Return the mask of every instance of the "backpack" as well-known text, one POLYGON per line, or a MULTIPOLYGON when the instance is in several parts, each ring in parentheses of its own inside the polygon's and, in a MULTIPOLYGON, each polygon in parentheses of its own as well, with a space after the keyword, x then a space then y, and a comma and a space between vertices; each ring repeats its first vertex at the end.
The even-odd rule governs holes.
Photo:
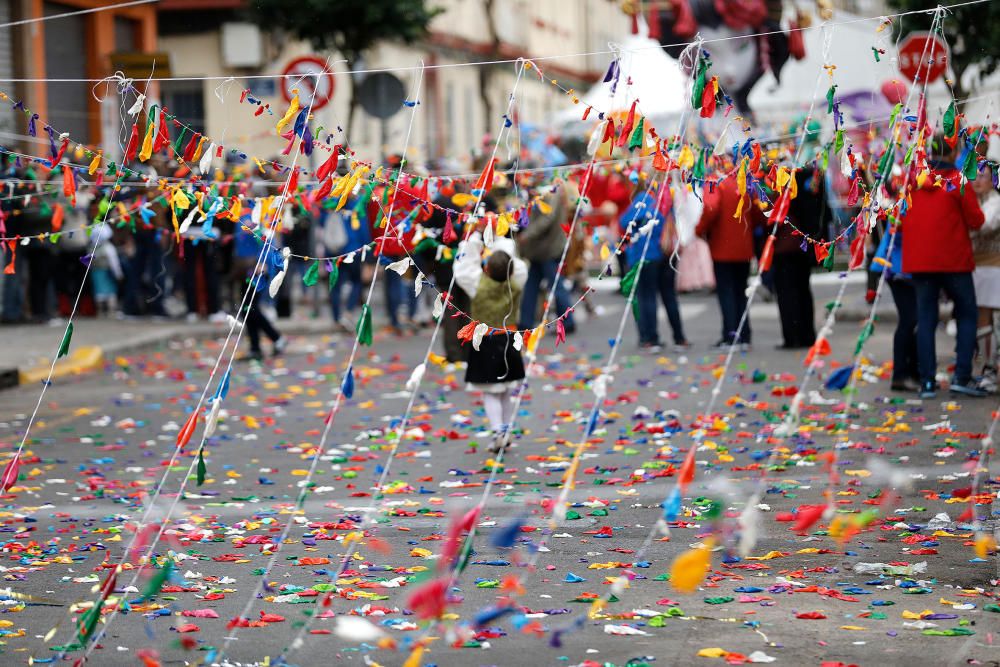
POLYGON ((344 221, 341 215, 335 212, 328 215, 324 224, 322 241, 328 252, 338 252, 347 246, 348 238, 344 225, 344 221))

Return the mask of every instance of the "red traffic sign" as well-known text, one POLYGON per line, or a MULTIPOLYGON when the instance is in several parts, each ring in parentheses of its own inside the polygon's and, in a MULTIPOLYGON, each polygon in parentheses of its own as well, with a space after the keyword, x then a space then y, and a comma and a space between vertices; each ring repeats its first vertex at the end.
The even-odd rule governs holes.
POLYGON ((290 102, 293 96, 292 89, 298 89, 300 103, 304 106, 311 106, 313 112, 327 105, 334 95, 335 83, 333 74, 327 67, 327 63, 324 59, 314 56, 302 56, 294 59, 287 64, 283 70, 282 93, 286 102, 290 102))
POLYGON ((900 73, 911 81, 921 81, 933 82, 944 74, 947 66, 949 55, 948 45, 944 40, 927 32, 912 32, 905 37, 898 48, 898 60, 900 73))

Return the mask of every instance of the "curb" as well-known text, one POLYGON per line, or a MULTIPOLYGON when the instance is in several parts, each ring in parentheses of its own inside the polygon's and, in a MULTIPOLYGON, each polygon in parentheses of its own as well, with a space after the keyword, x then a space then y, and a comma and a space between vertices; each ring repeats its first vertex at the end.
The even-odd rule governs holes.
MULTIPOLYGON (((51 379, 81 374, 99 367, 103 364, 104 352, 100 346, 84 346, 72 352, 68 357, 58 360, 52 371, 51 379)), ((40 365, 25 369, 18 369, 18 384, 30 384, 42 382, 48 377, 50 365, 40 365)))
MULTIPOLYGON (((168 341, 194 337, 200 339, 224 336, 226 332, 225 325, 199 323, 164 327, 142 332, 125 340, 104 345, 88 345, 75 350, 67 357, 58 361, 52 371, 52 379, 83 374, 103 367, 105 359, 155 346, 168 341)), ((48 377, 51 361, 43 364, 24 367, 0 368, 0 390, 12 388, 21 385, 41 383, 48 377)), ((295 335, 333 333, 331 321, 319 319, 315 320, 286 320, 277 324, 285 335, 295 335)))

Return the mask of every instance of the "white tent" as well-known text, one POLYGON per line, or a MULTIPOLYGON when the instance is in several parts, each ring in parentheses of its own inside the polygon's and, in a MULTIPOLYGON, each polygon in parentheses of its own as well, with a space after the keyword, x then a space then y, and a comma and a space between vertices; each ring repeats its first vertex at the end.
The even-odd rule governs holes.
POLYGON ((620 65, 621 74, 614 96, 610 92, 611 83, 598 82, 581 97, 581 103, 555 116, 554 125, 561 127, 571 126, 580 120, 583 111, 588 104, 594 108, 592 115, 600 111, 610 112, 627 110, 634 100, 638 100, 638 107, 649 120, 659 128, 668 121, 675 120, 687 103, 686 77, 681 71, 676 60, 667 55, 656 41, 645 35, 630 35, 621 42, 622 55, 620 65))

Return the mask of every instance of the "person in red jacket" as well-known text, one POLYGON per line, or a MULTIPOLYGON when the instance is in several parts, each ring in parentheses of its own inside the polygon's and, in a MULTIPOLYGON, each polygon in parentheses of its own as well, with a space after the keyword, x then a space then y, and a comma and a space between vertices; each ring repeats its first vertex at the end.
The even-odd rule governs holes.
POLYGON ((740 330, 740 321, 747 306, 746 288, 750 272, 750 263, 754 255, 754 228, 763 225, 766 220, 760 209, 752 200, 749 194, 740 195, 734 174, 711 189, 705 189, 703 211, 695 232, 708 242, 714 269, 717 296, 722 318, 722 337, 714 347, 723 349, 737 343, 747 349, 751 342, 751 331, 749 315, 740 330), (742 199, 742 207, 739 216, 735 215, 742 199))
MULTIPOLYGON (((417 225, 427 220, 432 209, 428 204, 427 180, 403 173, 403 177, 395 181, 395 186, 386 186, 377 190, 369 204, 369 219, 373 225, 372 236, 374 243, 373 253, 383 267, 407 257, 414 246, 413 241, 417 225), (391 210, 391 220, 384 220, 391 210)), ((418 305, 411 281, 391 270, 385 270, 383 278, 387 311, 390 322, 389 331, 396 335, 405 335, 414 325, 412 320, 418 305), (400 317, 400 310, 405 309, 406 320, 400 317)), ((392 156, 388 161, 397 170, 400 163, 398 157, 392 156)))
POLYGON ((956 151, 949 148, 939 136, 934 144, 943 148, 939 159, 930 161, 930 173, 918 176, 906 211, 902 218, 903 227, 902 266, 904 272, 912 274, 917 300, 917 349, 922 398, 934 398, 936 390, 936 360, 935 337, 938 320, 938 301, 940 292, 944 291, 954 304, 953 314, 957 324, 955 372, 949 389, 952 393, 978 397, 987 395, 972 378, 972 360, 976 344, 977 304, 972 273, 975 267, 970 232, 983 226, 984 217, 971 184, 961 187, 960 175, 955 166, 956 151))

